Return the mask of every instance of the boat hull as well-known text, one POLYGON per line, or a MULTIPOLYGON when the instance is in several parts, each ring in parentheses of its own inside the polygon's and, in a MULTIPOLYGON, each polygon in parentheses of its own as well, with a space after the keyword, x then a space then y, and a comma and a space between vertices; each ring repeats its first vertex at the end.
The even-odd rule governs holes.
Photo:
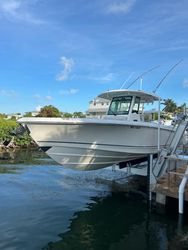
MULTIPOLYGON (((86 120, 76 119, 68 120, 58 119, 53 119, 20 121, 20 123, 24 124, 30 132, 31 136, 36 142, 50 157, 63 166, 70 168, 82 170, 92 170, 107 167, 122 162, 140 158, 149 154, 153 154, 158 152, 157 144, 158 138, 158 128, 156 124, 150 125, 148 123, 144 123, 121 121, 114 121, 86 120)), ((164 147, 168 138, 173 135, 172 128, 168 128, 162 127, 160 130, 160 145, 164 147)))

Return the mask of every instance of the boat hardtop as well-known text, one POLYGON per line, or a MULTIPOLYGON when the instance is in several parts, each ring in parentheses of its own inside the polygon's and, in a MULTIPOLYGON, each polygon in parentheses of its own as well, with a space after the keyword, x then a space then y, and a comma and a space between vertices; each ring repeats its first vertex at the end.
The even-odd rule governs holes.
POLYGON ((141 102, 144 103, 153 103, 155 101, 161 100, 159 99, 161 98, 153 93, 146 92, 141 90, 135 90, 123 89, 119 89, 117 90, 110 90, 100 94, 100 95, 97 96, 100 98, 102 98, 110 100, 114 98, 114 97, 131 96, 139 97, 141 102))

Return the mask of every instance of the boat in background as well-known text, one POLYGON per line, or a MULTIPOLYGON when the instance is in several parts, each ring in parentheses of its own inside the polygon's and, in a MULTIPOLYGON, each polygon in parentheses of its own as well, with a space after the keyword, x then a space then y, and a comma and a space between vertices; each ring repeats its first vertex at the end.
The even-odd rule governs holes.
POLYGON ((98 96, 112 101, 106 115, 102 119, 86 118, 73 118, 69 119, 57 118, 27 118, 25 117, 18 120, 18 123, 22 124, 29 132, 31 136, 41 149, 45 151, 53 160, 66 167, 81 170, 93 170, 106 167, 123 162, 129 161, 147 156, 149 154, 153 154, 157 153, 160 147, 167 147, 170 143, 173 137, 174 131, 173 127, 146 121, 144 119, 144 104, 148 103, 152 103, 161 99, 154 94, 141 91, 122 89, 104 92, 98 96))

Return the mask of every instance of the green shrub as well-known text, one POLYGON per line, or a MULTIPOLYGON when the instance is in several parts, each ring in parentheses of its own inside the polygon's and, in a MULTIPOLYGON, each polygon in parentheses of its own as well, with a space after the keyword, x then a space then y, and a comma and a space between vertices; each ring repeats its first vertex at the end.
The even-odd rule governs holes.
MULTIPOLYGON (((7 119, 0 118, 0 142, 3 143, 4 141, 8 141, 12 139, 12 137, 11 132, 16 129, 19 125, 13 120, 5 120, 7 119)), ((21 136, 15 136, 14 139, 14 143, 19 146, 27 146, 31 143, 31 139, 27 132, 26 132, 21 136)))

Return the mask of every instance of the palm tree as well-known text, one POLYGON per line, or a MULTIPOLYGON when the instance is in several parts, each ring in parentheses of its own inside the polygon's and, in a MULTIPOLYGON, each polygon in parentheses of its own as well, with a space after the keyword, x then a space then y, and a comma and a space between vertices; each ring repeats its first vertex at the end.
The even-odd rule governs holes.
POLYGON ((185 113, 186 111, 186 103, 181 104, 183 105, 177 107, 177 112, 181 113, 185 113))
POLYGON ((164 108, 165 113, 166 112, 172 113, 176 112, 177 108, 177 106, 175 102, 171 99, 169 99, 165 100, 165 103, 163 103, 167 106, 164 108))
POLYGON ((49 106, 45 106, 42 108, 41 109, 38 115, 38 117, 61 117, 61 112, 55 107, 51 105, 47 105, 49 106))

